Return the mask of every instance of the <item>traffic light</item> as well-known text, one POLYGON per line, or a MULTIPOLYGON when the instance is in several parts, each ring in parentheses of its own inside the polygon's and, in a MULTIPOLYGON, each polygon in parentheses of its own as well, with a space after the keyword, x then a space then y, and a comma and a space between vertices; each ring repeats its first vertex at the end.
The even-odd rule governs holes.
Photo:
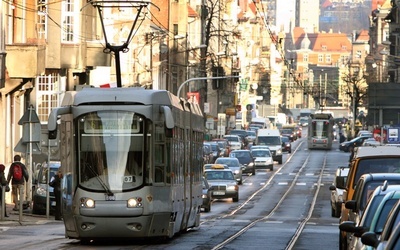
MULTIPOLYGON (((225 76, 225 73, 223 67, 219 66, 217 66, 212 68, 212 76, 214 77, 218 77, 225 76)), ((222 86, 224 79, 213 79, 212 82, 212 87, 214 90, 223 88, 222 87, 222 86)))

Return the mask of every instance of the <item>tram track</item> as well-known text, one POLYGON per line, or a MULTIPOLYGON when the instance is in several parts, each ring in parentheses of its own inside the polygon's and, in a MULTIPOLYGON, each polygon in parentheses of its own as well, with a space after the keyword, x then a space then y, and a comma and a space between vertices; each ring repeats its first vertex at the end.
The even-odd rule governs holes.
MULTIPOLYGON (((280 198, 270 210, 265 212, 267 213, 261 217, 253 219, 239 230, 211 248, 214 250, 221 249, 233 242, 238 238, 243 235, 250 229, 254 227, 259 223, 266 222, 275 214, 278 209, 282 209, 282 205, 283 203, 296 186, 298 180, 304 172, 306 168, 312 153, 310 151, 306 158, 294 176, 290 184, 280 198)), ((319 192, 326 163, 327 154, 324 155, 323 163, 318 176, 318 180, 316 184, 316 188, 313 195, 312 201, 308 210, 307 216, 299 220, 297 228, 284 249, 288 250, 293 248, 299 238, 307 223, 310 219, 313 213, 319 192)), ((242 203, 230 212, 216 218, 219 219, 227 219, 233 216, 243 209, 246 205, 253 201, 258 194, 263 191, 274 182, 277 176, 279 176, 296 152, 304 142, 301 142, 293 153, 281 168, 274 172, 265 183, 263 186, 258 189, 242 203)), ((217 219, 215 218, 203 221, 202 224, 206 223, 209 221, 217 219)))

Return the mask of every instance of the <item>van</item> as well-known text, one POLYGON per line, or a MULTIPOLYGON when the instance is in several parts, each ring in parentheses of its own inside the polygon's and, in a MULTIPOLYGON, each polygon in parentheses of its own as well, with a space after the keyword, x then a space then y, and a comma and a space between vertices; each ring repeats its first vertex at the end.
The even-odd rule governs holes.
MULTIPOLYGON (((351 200, 353 199, 355 187, 358 181, 363 174, 372 173, 400 173, 400 146, 393 146, 383 145, 381 146, 355 147, 354 151, 354 156, 350 164, 350 170, 347 178, 346 187, 343 193, 343 201, 351 200)), ((345 207, 345 203, 342 204, 340 223, 349 220, 349 210, 345 207)), ((346 232, 340 231, 339 245, 341 250, 346 248, 346 232)))
POLYGON ((256 145, 264 145, 268 146, 272 154, 273 158, 273 160, 279 162, 277 163, 282 164, 282 145, 280 131, 277 129, 259 129, 257 135, 256 141, 256 145))

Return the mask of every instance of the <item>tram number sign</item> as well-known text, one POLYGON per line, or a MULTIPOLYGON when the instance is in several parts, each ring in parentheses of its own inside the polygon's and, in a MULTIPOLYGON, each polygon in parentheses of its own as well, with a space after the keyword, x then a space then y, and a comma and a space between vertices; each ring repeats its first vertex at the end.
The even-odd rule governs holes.
POLYGON ((225 195, 225 192, 223 191, 215 191, 214 190, 213 195, 225 195))
POLYGON ((105 194, 105 200, 108 201, 115 201, 116 199, 115 195, 111 195, 105 194))
POLYGON ((123 178, 123 182, 128 183, 135 182, 135 176, 124 176, 123 178))

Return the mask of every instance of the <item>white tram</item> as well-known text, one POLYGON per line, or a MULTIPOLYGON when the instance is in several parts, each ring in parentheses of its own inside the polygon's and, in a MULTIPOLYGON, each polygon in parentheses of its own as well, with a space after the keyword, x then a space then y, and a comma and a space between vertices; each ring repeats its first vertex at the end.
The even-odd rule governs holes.
POLYGON ((49 116, 48 127, 50 140, 60 136, 61 166, 64 175, 62 197, 63 217, 67 237, 84 241, 99 238, 119 238, 172 237, 177 233, 200 225, 200 209, 202 202, 202 155, 204 124, 203 116, 199 106, 179 98, 164 90, 146 90, 138 88, 85 88, 80 91, 66 93, 62 106, 53 110, 49 116))
POLYGON ((334 138, 333 133, 334 119, 331 113, 317 113, 309 115, 308 128, 308 149, 331 149, 334 138))

